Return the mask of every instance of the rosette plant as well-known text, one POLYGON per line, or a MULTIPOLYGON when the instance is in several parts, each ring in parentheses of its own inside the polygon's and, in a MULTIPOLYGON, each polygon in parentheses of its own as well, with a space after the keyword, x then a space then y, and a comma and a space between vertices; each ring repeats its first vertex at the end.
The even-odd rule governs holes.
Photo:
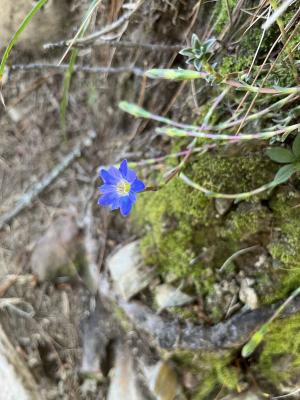
POLYGON ((185 48, 178 53, 186 57, 187 57, 186 63, 194 66, 194 68, 199 72, 202 68, 203 63, 208 61, 208 56, 213 53, 213 49, 216 39, 214 38, 209 39, 203 42, 200 41, 199 37, 193 33, 191 41, 191 47, 185 48))

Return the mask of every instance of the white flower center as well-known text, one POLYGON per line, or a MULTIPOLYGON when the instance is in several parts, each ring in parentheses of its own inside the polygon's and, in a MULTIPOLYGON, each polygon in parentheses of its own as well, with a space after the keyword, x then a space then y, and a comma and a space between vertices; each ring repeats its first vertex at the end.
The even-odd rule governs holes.
POLYGON ((130 190, 131 185, 127 181, 123 180, 117 184, 117 188, 116 189, 118 194, 122 196, 124 196, 128 194, 130 190))

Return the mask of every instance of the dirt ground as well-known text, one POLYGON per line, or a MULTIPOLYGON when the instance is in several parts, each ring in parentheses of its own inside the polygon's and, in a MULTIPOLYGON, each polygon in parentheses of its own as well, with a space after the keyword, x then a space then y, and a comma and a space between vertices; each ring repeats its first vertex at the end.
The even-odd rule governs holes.
MULTIPOLYGON (((72 215, 81 230, 88 210, 92 206, 94 222, 94 236, 98 245, 97 251, 100 269, 105 255, 119 243, 129 238, 125 221, 119 217, 111 218, 96 206, 97 194, 95 177, 99 166, 115 162, 127 156, 132 159, 148 158, 159 153, 149 139, 139 135, 142 130, 157 140, 146 123, 130 121, 117 110, 117 102, 125 98, 143 103, 146 82, 130 73, 100 74, 76 73, 72 82, 67 117, 67 134, 63 135, 59 123, 59 112, 64 74, 64 70, 43 68, 33 71, 9 70, 7 81, 3 89, 6 108, 0 107, 0 216, 8 213, 29 190, 62 161, 63 157, 67 154, 92 131, 96 134, 95 139, 70 166, 17 216, 6 224, 0 233, 0 292, 2 297, 22 299, 22 303, 17 307, 0 307, 1 323, 20 356, 24 359, 37 382, 42 397, 49 399, 103 399, 106 386, 96 379, 96 387, 89 387, 85 377, 80 373, 83 354, 81 324, 90 312, 91 295, 81 278, 62 281, 46 280, 38 283, 32 276, 31 256, 39 240, 58 217, 72 215)), ((197 10, 192 7, 198 2, 185 2, 149 1, 132 19, 113 32, 117 39, 135 41, 143 30, 143 40, 149 43, 182 43, 192 28, 197 10), (143 18, 143 26, 138 24, 143 18)), ((63 49, 54 52, 41 50, 41 44, 65 38, 66 32, 75 26, 71 18, 69 2, 51 1, 35 20, 13 51, 10 65, 42 62, 55 63, 63 49)), ((135 65, 145 69, 154 65, 170 65, 176 56, 174 50, 153 51, 140 48, 112 48, 107 45, 80 50, 78 64, 109 66, 135 65)), ((1 0, 1 44, 5 43, 19 22, 24 9, 31 1, 14 2, 1 0)), ((124 12, 122 0, 101 2, 94 30, 114 22, 124 12)), ((158 112, 168 107, 170 100, 176 93, 173 85, 151 84, 147 91, 150 103, 158 108, 158 112), (157 85, 165 88, 165 95, 162 102, 150 94, 157 85)), ((74 7, 77 21, 82 12, 74 7)))
MULTIPOLYGON (((0 344, 2 328, 35 383, 39 397, 46 400, 214 400, 257 400, 298 390, 299 358, 291 358, 289 346, 277 355, 278 344, 287 344, 273 333, 254 355, 246 359, 241 354, 242 347, 259 327, 263 326, 297 285, 297 266, 284 275, 287 266, 276 257, 298 259, 300 245, 298 231, 288 224, 290 215, 299 218, 299 186, 296 177, 256 200, 240 198, 242 202, 212 199, 175 179, 161 190, 150 189, 153 201, 135 204, 144 226, 136 230, 134 218, 127 219, 98 206, 99 167, 118 163, 123 159, 138 162, 166 156, 172 151, 186 150, 186 144, 155 132, 157 124, 142 118, 135 118, 119 110, 118 103, 125 100, 182 123, 204 124, 208 132, 237 133, 235 127, 244 125, 241 133, 268 132, 297 123, 299 102, 298 89, 294 87, 286 103, 278 103, 277 73, 282 86, 295 86, 292 76, 279 56, 284 46, 278 38, 278 26, 261 43, 260 11, 264 18, 268 12, 266 2, 248 0, 209 2, 194 0, 101 0, 86 34, 101 33, 100 38, 77 44, 77 59, 70 86, 65 121, 62 121, 61 108, 67 86, 69 54, 57 65, 77 31, 91 1, 67 0, 49 0, 22 35, 10 56, 1 91, 5 105, 0 102, 0 344), (224 80, 213 74, 206 80, 174 82, 148 79, 143 71, 153 68, 187 68, 184 57, 177 52, 189 45, 194 32, 203 40, 217 35, 211 64, 224 80), (145 239, 142 273, 158 266, 159 271, 147 285, 130 299, 121 299, 112 283, 114 278, 108 266, 111 253, 145 239), (260 68, 263 74, 254 85, 265 87, 264 96, 240 90, 250 85, 240 84, 253 60, 249 83, 260 68), (166 309, 156 303, 158 286, 165 301, 182 290, 185 306, 166 309), (284 382, 268 381, 272 364, 276 373, 286 365, 295 373, 284 382), (266 348, 270 353, 264 370, 258 360, 266 348), (276 71, 266 80, 275 59, 279 60, 276 71), (280 280, 292 276, 281 293, 280 280), (253 31, 248 28, 255 15, 257 19, 253 31), (278 295, 267 300, 278 284, 278 295), (267 61, 266 55, 275 41, 276 45, 267 61), (231 129, 220 127, 224 120, 231 129), (271 253, 273 243, 279 255, 271 253)), ((263 140, 239 143, 222 141, 220 145, 199 141, 200 151, 187 168, 204 187, 215 187, 217 192, 242 194, 272 180, 279 167, 266 157, 265 148, 274 144, 263 140)), ((32 0, 12 1, 0 0, 0 49, 2 53, 15 29, 33 4, 32 0)), ((299 328, 300 299, 295 297, 281 315, 292 322, 276 321, 280 333, 286 326, 292 339, 299 328)), ((152 185, 174 164, 160 162, 137 169, 139 176, 152 185)), ((299 25, 300 11, 296 17, 288 16, 293 28, 299 25)), ((300 339, 296 338, 293 357, 299 353, 300 339)), ((292 138, 288 137, 280 146, 291 147, 292 138)), ((175 156, 179 164, 184 158, 175 156)))

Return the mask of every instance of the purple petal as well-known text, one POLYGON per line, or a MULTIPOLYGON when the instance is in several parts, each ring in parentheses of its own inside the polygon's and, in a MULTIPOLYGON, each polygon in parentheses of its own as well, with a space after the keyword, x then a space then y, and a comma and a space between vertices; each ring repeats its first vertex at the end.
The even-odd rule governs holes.
POLYGON ((131 187, 131 191, 132 190, 136 192, 140 192, 144 190, 145 189, 145 185, 142 180, 137 179, 132 183, 131 187))
POLYGON ((124 179, 125 178, 126 180, 126 177, 128 169, 127 160, 123 160, 120 165, 119 170, 121 173, 124 179))
POLYGON ((136 194, 133 190, 129 190, 131 191, 128 193, 130 199, 132 203, 135 203, 136 201, 136 194))
POLYGON ((126 177, 126 180, 130 183, 134 182, 135 178, 136 180, 136 175, 135 171, 128 169, 127 173, 125 179, 126 177))
POLYGON ((107 193, 115 192, 116 190, 116 186, 114 185, 109 184, 105 184, 103 185, 98 188, 100 192, 104 194, 107 193))
POLYGON ((125 196, 120 198, 120 210, 122 215, 124 216, 128 216, 130 212, 133 205, 133 204, 129 196, 125 196))
POLYGON ((105 184, 115 184, 117 183, 117 179, 108 172, 107 170, 103 169, 100 171, 100 175, 105 184))
POLYGON ((101 197, 99 198, 98 203, 99 205, 106 206, 110 205, 115 202, 115 201, 118 197, 117 193, 114 193, 110 192, 105 194, 101 197))
POLYGON ((112 166, 111 165, 108 169, 109 174, 113 176, 116 180, 118 180, 122 179, 122 176, 120 172, 116 167, 112 166))
POLYGON ((111 209, 114 210, 118 209, 120 206, 120 198, 118 197, 116 197, 114 201, 113 201, 111 205, 111 209))

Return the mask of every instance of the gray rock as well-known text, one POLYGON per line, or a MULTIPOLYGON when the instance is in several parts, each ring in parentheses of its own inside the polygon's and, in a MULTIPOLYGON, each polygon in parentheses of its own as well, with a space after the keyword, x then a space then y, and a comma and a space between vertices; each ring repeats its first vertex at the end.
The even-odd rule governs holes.
POLYGON ((116 291, 126 300, 128 300, 139 292, 147 287, 155 276, 155 270, 150 268, 145 265, 140 253, 139 246, 139 241, 134 241, 118 249, 109 256, 107 260, 107 265, 111 275, 116 291))

